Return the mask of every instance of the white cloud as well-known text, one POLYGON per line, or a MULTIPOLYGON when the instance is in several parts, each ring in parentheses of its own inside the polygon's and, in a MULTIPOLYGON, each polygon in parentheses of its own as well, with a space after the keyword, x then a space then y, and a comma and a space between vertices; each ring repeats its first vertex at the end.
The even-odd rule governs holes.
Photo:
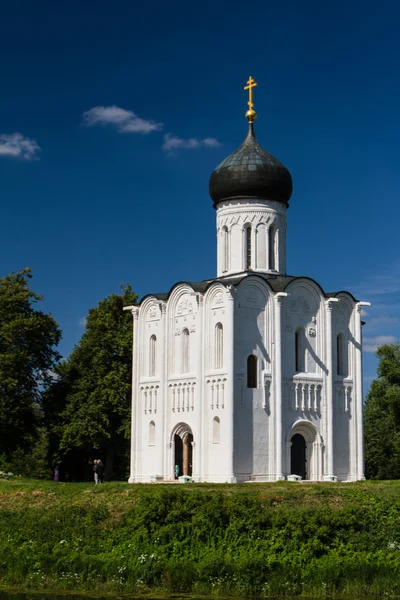
POLYGON ((83 124, 88 126, 103 125, 114 125, 120 133, 140 133, 145 134, 162 129, 163 124, 154 121, 142 119, 130 110, 126 110, 114 105, 112 106, 96 106, 87 111, 83 115, 83 124))
POLYGON ((169 133, 164 136, 163 148, 166 152, 170 153, 174 150, 183 149, 196 149, 202 147, 206 147, 211 148, 218 147, 222 145, 216 138, 180 138, 169 133))
POLYGON ((363 280, 360 284, 356 285, 348 286, 352 291, 356 295, 362 300, 369 300, 376 297, 380 298, 380 296, 394 294, 400 292, 400 262, 395 262, 386 267, 381 269, 381 271, 371 274, 363 280))
POLYGON ((86 327, 87 319, 86 317, 83 317, 79 319, 79 325, 83 327, 86 327))
POLYGON ((367 321, 368 329, 376 328, 380 328, 384 325, 388 325, 392 327, 400 323, 400 318, 388 315, 382 314, 375 317, 369 318, 367 321))
POLYGON ((12 134, 0 134, 0 157, 6 157, 19 158, 25 160, 32 160, 37 158, 36 153, 41 149, 35 140, 26 137, 17 132, 12 134))
POLYGON ((392 335, 379 335, 381 336, 369 337, 363 337, 363 350, 366 352, 376 352, 378 346, 385 344, 390 344, 394 343, 398 341, 396 337, 392 335))

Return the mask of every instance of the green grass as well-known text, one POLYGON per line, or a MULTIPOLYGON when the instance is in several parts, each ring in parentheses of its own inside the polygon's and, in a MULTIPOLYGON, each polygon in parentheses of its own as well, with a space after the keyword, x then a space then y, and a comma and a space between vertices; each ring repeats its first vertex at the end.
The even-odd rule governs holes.
POLYGON ((130 485, 118 482, 102 485, 56 483, 17 479, 0 482, 0 584, 2 588, 62 591, 116 592, 141 595, 171 593, 223 596, 306 596, 311 597, 400 596, 400 482, 367 482, 352 484, 306 484, 288 483, 228 485, 195 484, 189 485, 130 485))

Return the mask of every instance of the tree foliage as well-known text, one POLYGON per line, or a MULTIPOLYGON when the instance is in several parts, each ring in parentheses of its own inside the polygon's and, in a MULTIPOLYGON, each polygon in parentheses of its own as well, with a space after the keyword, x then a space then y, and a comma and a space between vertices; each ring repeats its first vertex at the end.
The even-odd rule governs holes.
POLYGON ((0 453, 7 457, 18 449, 27 449, 34 438, 39 418, 43 391, 51 376, 51 372, 59 359, 59 355, 55 348, 61 339, 61 332, 53 317, 38 310, 35 305, 44 298, 31 290, 29 284, 32 274, 30 269, 25 269, 19 272, 10 274, 0 279, 0 453))
POLYGON ((93 458, 100 457, 106 461, 106 476, 110 477, 114 471, 114 465, 120 471, 125 457, 128 453, 128 444, 130 436, 131 383, 132 365, 132 314, 123 311, 124 306, 134 304, 137 298, 130 285, 122 286, 121 295, 112 294, 100 302, 97 307, 89 310, 86 322, 86 330, 79 343, 68 358, 60 364, 56 371, 57 379, 50 388, 46 403, 46 418, 53 432, 52 447, 62 460, 64 471, 71 478, 80 479, 88 475, 88 462, 93 458), (86 474, 82 470, 86 463, 86 474))
POLYGON ((374 380, 368 393, 365 408, 365 450, 366 474, 368 478, 379 479, 400 479, 400 343, 380 346, 377 351, 377 356, 379 357, 378 378, 374 380))

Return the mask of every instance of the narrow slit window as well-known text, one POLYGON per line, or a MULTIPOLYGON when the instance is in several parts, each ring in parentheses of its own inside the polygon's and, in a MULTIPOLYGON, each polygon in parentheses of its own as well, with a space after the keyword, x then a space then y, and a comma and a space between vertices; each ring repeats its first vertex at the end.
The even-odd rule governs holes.
POLYGON ((221 323, 217 323, 215 327, 215 369, 219 369, 223 367, 223 327, 221 323))
POLYGON ((155 444, 155 425, 154 421, 151 421, 149 425, 149 444, 150 446, 154 446, 155 444))
POLYGON ((270 226, 268 234, 269 240, 268 248, 269 252, 269 270, 275 270, 275 232, 274 227, 270 226))
POLYGON ((214 417, 213 422, 213 443, 216 444, 220 443, 220 421, 219 417, 214 417))
POLYGON ((247 387, 250 388, 257 388, 257 357, 254 355, 250 355, 247 360, 247 387))
POLYGON ((149 376, 155 376, 156 372, 156 347, 157 343, 156 336, 152 335, 150 339, 149 356, 149 376))
POLYGON ((251 227, 247 226, 245 230, 245 238, 246 248, 245 259, 246 269, 251 269, 251 257, 252 253, 251 236, 251 227))
POLYGON ((347 361, 346 356, 345 339, 343 334, 339 334, 337 337, 337 375, 342 376, 347 376, 347 370, 346 365, 347 361))
POLYGON ((189 371, 189 333, 188 329, 184 329, 182 333, 182 366, 181 373, 185 373, 189 371))

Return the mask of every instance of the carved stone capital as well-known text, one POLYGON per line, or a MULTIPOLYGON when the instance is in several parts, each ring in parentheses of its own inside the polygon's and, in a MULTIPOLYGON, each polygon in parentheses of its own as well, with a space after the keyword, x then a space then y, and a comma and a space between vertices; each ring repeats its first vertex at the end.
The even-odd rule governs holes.
POLYGON ((287 293, 283 292, 278 292, 274 297, 277 305, 280 309, 282 305, 284 300, 288 295, 287 293))
POLYGON ((237 293, 237 288, 236 288, 232 285, 227 285, 226 288, 227 292, 227 296, 228 300, 233 301, 237 293))
POLYGON ((339 299, 337 298, 328 298, 325 302, 325 306, 327 311, 331 312, 334 304, 339 302, 339 299))

